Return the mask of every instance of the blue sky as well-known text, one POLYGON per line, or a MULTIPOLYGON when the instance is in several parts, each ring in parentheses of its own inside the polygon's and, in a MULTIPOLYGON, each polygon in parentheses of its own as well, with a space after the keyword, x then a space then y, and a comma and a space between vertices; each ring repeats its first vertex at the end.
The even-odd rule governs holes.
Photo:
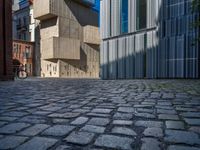
POLYGON ((96 3, 94 9, 99 11, 100 9, 100 0, 96 0, 96 3))

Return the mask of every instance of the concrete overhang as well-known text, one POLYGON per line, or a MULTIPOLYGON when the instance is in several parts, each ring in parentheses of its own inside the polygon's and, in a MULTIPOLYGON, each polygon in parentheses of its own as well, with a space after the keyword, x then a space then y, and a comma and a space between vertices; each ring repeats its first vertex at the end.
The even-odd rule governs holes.
POLYGON ((44 39, 46 40, 41 40, 41 55, 42 59, 47 59, 45 60, 54 59, 66 59, 79 60, 80 58, 80 40, 67 38, 59 37, 51 37, 53 38, 44 39))

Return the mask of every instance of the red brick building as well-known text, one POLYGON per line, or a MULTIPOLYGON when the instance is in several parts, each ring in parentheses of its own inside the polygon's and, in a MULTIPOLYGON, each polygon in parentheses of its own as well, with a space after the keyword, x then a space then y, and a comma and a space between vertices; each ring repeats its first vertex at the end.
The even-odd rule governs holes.
POLYGON ((19 63, 24 65, 25 67, 26 72, 27 70, 28 76, 33 76, 34 74, 34 70, 33 72, 34 68, 34 44, 33 42, 29 42, 20 40, 13 40, 13 60, 18 61, 19 61, 19 63))
POLYGON ((12 80, 13 78, 13 73, 12 62, 13 64, 12 57, 12 0, 0 0, 0 80, 12 80))

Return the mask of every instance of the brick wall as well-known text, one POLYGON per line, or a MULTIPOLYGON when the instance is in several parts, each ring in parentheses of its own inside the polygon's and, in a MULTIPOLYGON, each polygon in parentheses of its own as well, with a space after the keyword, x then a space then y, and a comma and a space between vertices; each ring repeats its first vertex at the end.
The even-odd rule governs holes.
POLYGON ((18 61, 25 66, 26 71, 27 71, 29 76, 33 76, 35 74, 34 69, 35 71, 34 56, 34 42, 30 42, 19 40, 13 40, 13 60, 17 60, 18 61))
POLYGON ((0 46, 0 80, 12 80, 13 78, 12 58, 12 0, 0 0, 0 46))

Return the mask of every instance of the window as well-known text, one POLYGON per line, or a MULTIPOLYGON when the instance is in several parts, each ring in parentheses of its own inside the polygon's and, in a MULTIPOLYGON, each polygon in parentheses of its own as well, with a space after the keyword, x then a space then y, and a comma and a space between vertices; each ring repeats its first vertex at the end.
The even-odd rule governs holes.
POLYGON ((28 25, 27 24, 27 20, 26 17, 23 17, 24 26, 28 25))
POLYGON ((127 33, 128 31, 128 0, 121 0, 121 33, 127 33))
POLYGON ((32 24, 32 18, 31 20, 32 16, 30 14, 29 19, 30 24, 32 24))
POLYGON ((26 37, 26 33, 24 33, 23 36, 24 36, 23 39, 26 40, 27 40, 26 37))
POLYGON ((31 32, 29 32, 29 38, 30 40, 32 35, 31 32))
POLYGON ((21 39, 21 34, 19 32, 18 36, 18 39, 21 39))
POLYGON ((143 29, 146 28, 147 20, 147 0, 139 0, 135 1, 137 2, 137 8, 136 6, 137 10, 136 12, 137 18, 136 16, 137 21, 136 19, 137 25, 137 30, 143 29))

